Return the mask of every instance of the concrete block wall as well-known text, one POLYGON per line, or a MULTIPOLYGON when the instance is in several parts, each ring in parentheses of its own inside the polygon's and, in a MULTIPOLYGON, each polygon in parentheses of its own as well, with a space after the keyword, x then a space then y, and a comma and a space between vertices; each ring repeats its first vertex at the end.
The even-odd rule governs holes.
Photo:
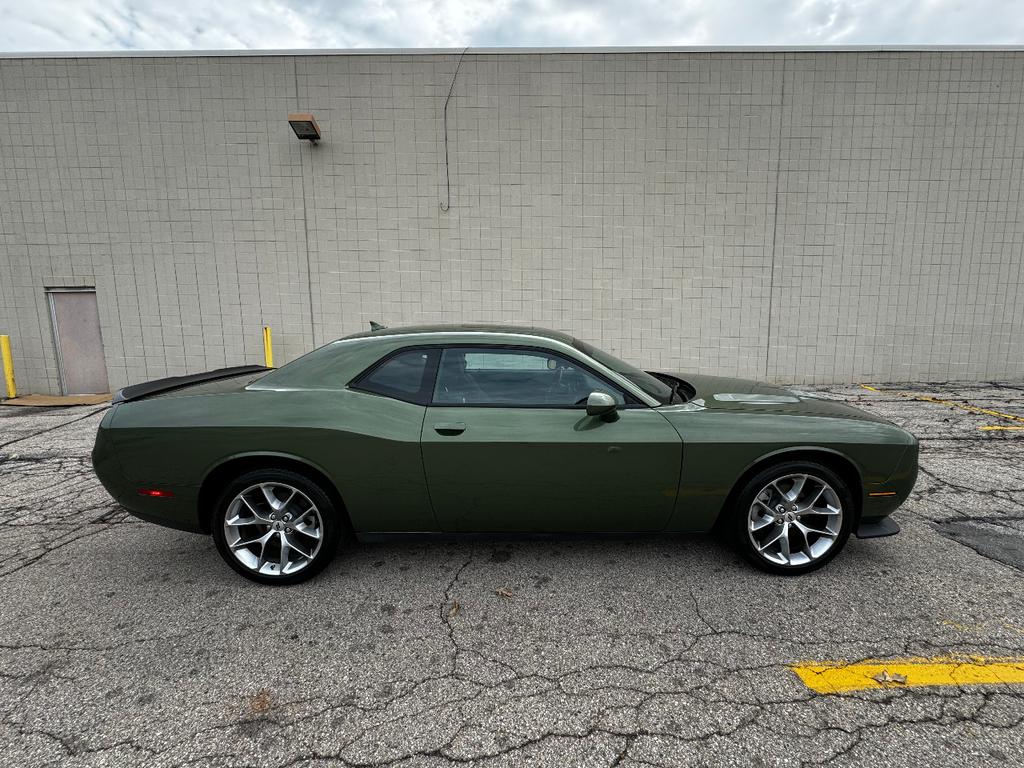
POLYGON ((446 213, 443 109, 460 52, 227 56, 0 58, 0 331, 11 334, 21 388, 42 393, 60 389, 45 287, 96 285, 111 386, 262 359, 260 326, 272 326, 278 363, 377 320, 387 323, 486 321, 536 324, 566 330, 645 366, 803 383, 1024 378, 1024 214, 1022 210, 1024 51, 816 51, 469 52, 463 58, 448 107, 450 207, 446 213), (313 111, 324 133, 317 147, 296 141, 285 121, 288 111, 313 111))

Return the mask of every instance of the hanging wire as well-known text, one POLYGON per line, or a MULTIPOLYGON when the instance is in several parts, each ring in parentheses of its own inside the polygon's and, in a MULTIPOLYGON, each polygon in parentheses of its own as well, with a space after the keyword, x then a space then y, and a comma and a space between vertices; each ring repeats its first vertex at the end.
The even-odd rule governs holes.
POLYGON ((440 210, 445 213, 449 210, 451 198, 450 187, 449 154, 448 125, 447 115, 449 102, 452 96, 454 88, 463 58, 470 47, 468 45, 460 54, 450 85, 444 104, 443 112, 444 134, 445 171, 446 181, 446 199, 439 204, 440 210))

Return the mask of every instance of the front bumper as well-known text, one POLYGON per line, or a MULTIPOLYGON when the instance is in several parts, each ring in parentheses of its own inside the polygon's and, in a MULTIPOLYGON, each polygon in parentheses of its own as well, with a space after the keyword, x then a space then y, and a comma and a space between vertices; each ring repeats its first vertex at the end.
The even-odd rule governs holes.
POLYGON ((888 516, 907 500, 915 485, 919 468, 919 442, 908 432, 909 443, 904 451, 896 468, 885 482, 863 487, 861 513, 854 532, 857 537, 864 539, 891 536, 900 533, 900 525, 888 516))
POLYGON ((894 535, 900 532, 900 525, 889 517, 885 517, 881 519, 861 522, 856 529, 855 534, 859 539, 876 538, 894 535))

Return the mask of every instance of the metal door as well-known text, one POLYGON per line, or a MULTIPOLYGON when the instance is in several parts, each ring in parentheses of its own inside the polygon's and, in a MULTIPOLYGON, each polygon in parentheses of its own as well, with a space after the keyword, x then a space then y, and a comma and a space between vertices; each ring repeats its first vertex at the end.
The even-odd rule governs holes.
POLYGON ((64 395, 103 393, 109 392, 98 310, 96 292, 91 289, 51 289, 47 291, 54 331, 62 391, 64 395))
POLYGON ((427 410, 421 434, 422 457, 430 498, 442 530, 469 532, 651 531, 664 529, 674 507, 681 468, 682 443, 678 433, 661 414, 650 408, 627 406, 625 392, 573 360, 551 350, 513 346, 497 348, 468 345, 443 349, 431 404, 427 410), (612 420, 588 415, 584 403, 592 391, 603 391, 621 405, 612 420))
POLYGON ((623 409, 615 422, 606 422, 577 409, 428 407, 422 430, 422 454, 430 497, 442 530, 469 532, 575 532, 652 531, 664 529, 675 506, 683 446, 678 434, 661 414, 648 408, 623 409))

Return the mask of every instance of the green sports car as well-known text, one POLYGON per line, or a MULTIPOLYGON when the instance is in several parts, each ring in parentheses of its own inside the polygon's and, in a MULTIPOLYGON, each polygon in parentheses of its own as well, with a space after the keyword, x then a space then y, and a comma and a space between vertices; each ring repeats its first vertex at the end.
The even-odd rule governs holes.
POLYGON ((839 552, 852 532, 865 539, 899 532, 889 515, 909 496, 917 476, 918 442, 910 433, 880 418, 835 401, 746 380, 642 371, 570 335, 535 328, 462 325, 377 329, 330 343, 278 369, 242 366, 123 388, 101 422, 92 456, 98 478, 118 502, 142 520, 213 536, 221 555, 238 573, 262 583, 285 584, 306 580, 326 566, 345 537, 372 540, 413 534, 464 535, 695 532, 722 530, 752 564, 773 573, 798 574, 820 567, 839 552))

